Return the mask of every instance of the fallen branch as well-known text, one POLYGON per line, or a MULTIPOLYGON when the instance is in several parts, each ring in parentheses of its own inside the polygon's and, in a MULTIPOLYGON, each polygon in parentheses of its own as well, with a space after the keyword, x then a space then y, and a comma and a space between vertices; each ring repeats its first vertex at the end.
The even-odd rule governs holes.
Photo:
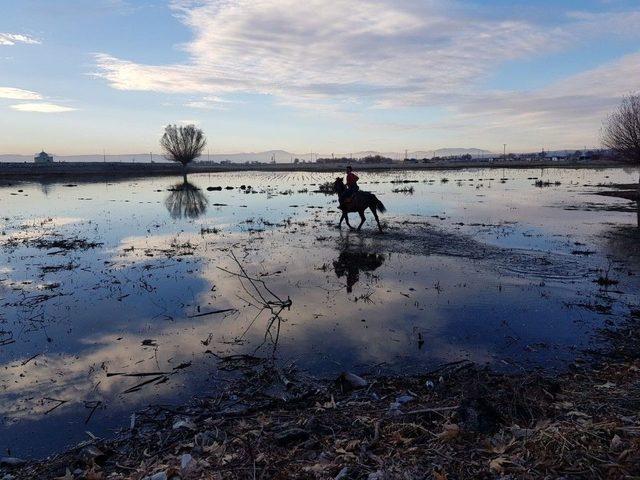
POLYGON ((233 308, 227 308, 229 309, 224 309, 207 312, 197 314, 188 316, 188 318, 195 318, 200 317, 217 314, 231 312, 237 312, 237 309, 233 308))

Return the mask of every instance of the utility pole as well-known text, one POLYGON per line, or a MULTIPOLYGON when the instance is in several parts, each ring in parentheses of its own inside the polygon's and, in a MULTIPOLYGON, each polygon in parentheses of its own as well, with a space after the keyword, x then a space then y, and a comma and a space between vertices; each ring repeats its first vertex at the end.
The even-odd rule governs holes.
POLYGON ((103 151, 103 162, 106 162, 106 152, 104 148, 103 151))
POLYGON ((503 144, 503 159, 506 160, 506 144, 507 143, 503 144))

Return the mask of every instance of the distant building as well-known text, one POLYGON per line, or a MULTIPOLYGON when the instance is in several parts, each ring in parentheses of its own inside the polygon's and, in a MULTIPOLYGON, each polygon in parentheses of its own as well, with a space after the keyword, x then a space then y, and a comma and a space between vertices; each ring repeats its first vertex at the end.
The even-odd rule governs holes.
POLYGON ((567 159, 568 155, 567 152, 547 152, 545 156, 545 158, 550 159, 553 161, 563 160, 567 159))
POLYGON ((38 155, 34 157, 34 162, 37 164, 50 164, 54 162, 53 156, 50 155, 43 151, 38 154, 38 155))

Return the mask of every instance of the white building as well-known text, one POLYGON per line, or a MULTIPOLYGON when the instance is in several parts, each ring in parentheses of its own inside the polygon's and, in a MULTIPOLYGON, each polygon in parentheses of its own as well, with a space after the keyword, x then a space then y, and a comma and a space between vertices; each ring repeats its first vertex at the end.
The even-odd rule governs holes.
POLYGON ((34 162, 37 164, 48 164, 53 163, 53 156, 50 155, 43 151, 38 154, 38 155, 34 157, 34 162))

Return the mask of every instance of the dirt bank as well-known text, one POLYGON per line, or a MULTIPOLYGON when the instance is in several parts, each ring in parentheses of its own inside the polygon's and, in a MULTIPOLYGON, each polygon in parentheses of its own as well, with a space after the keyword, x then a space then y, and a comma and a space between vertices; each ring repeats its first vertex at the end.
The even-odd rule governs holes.
POLYGON ((640 184, 612 184, 608 185, 604 185, 608 188, 614 189, 596 193, 599 195, 621 198, 634 201, 640 201, 640 184))

